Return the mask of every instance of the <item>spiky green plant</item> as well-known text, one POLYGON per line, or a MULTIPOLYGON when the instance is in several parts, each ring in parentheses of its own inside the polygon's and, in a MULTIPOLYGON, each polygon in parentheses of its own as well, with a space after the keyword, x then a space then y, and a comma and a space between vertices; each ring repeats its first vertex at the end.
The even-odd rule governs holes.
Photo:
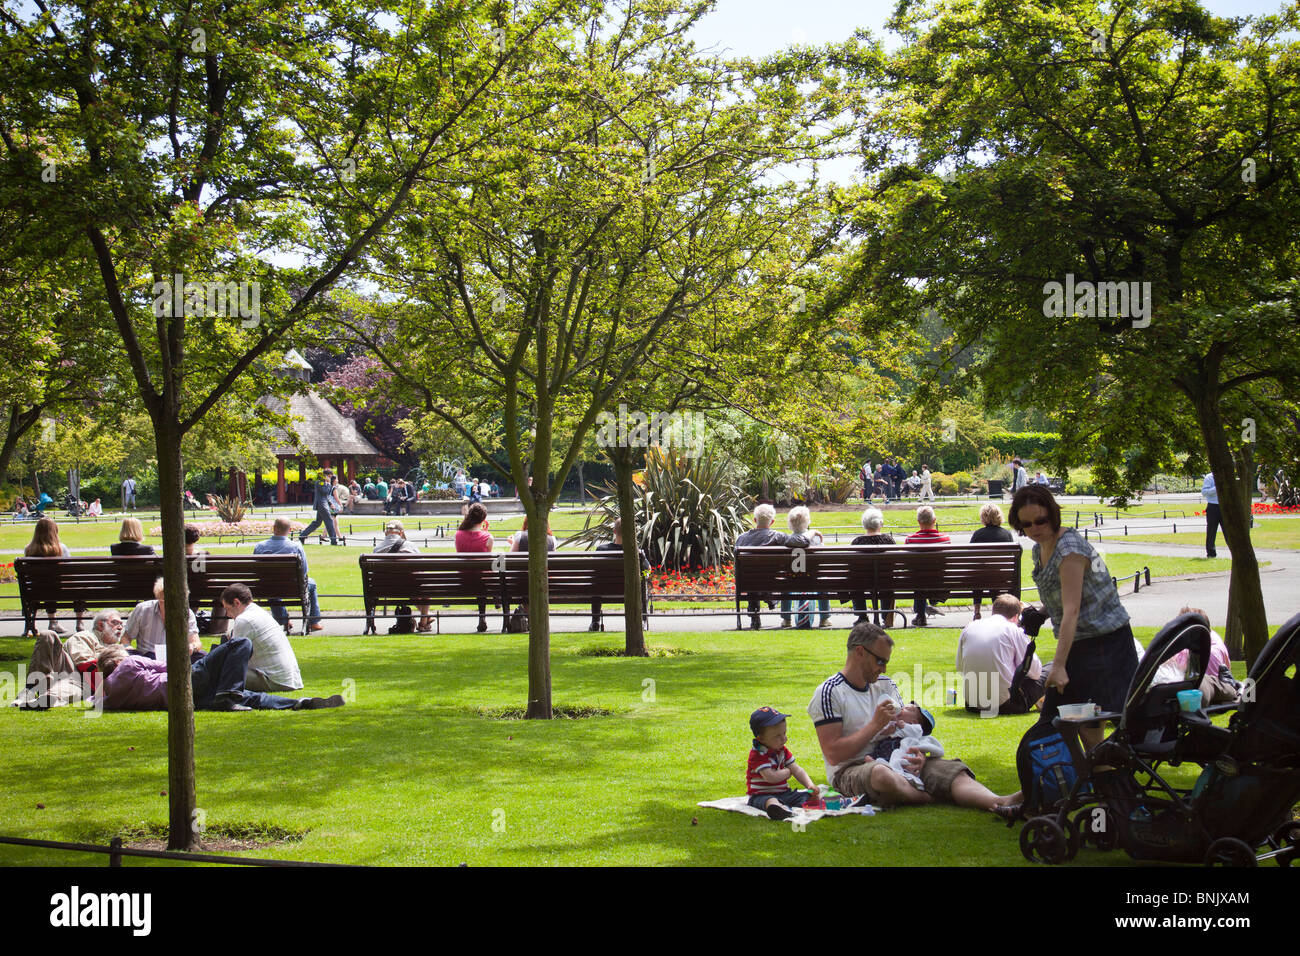
MULTIPOLYGON (((750 526, 748 516, 754 502, 731 479, 727 465, 708 452, 696 458, 685 458, 652 446, 647 452, 647 462, 640 485, 634 492, 638 543, 653 566, 676 570, 697 570, 707 567, 719 567, 732 561, 736 537, 750 526)), ((607 482, 593 488, 594 506, 588 516, 584 530, 570 540, 577 545, 613 540, 613 526, 618 517, 617 488, 607 482)))
POLYGON ((209 504, 214 508, 221 519, 226 522, 235 523, 242 521, 245 515, 245 502, 237 496, 231 497, 208 495, 206 497, 209 504))

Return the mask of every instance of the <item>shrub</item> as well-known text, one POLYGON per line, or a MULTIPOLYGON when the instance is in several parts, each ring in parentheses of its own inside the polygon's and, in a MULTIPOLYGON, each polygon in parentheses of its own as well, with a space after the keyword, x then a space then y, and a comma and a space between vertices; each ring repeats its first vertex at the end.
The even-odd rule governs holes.
POLYGON ((959 493, 958 484, 953 477, 942 472, 935 471, 931 473, 932 477, 932 488, 935 494, 945 496, 955 495, 959 493))
POLYGON ((237 497, 228 497, 209 494, 207 500, 210 506, 214 508, 223 522, 238 524, 245 516, 245 502, 237 497))
MULTIPOLYGON (((691 460, 653 447, 647 450, 641 487, 633 490, 638 542, 653 566, 675 570, 696 570, 707 567, 719 567, 732 561, 736 536, 749 527, 748 513, 753 502, 731 480, 727 466, 709 454, 691 460)), ((577 545, 612 540, 614 523, 618 516, 617 487, 604 482, 594 490, 595 506, 589 514, 583 531, 569 540, 577 545)))
MULTIPOLYGON (((977 481, 971 472, 967 471, 958 471, 952 477, 958 488, 960 493, 965 493, 972 485, 976 485, 977 481)), ((981 488, 985 486, 981 485, 981 488)))

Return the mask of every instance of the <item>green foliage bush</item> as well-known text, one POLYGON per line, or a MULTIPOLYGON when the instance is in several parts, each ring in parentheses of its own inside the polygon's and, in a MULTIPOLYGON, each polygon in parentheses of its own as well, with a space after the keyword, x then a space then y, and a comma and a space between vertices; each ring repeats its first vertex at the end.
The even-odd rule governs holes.
POLYGON ((962 489, 959 489, 958 484, 954 477, 941 472, 935 471, 931 473, 932 477, 932 489, 936 496, 943 496, 958 495, 962 489))
POLYGON ((993 432, 987 438, 989 447, 1004 455, 1012 455, 1031 459, 1040 457, 1054 449, 1061 439, 1059 433, 1041 432, 993 432))

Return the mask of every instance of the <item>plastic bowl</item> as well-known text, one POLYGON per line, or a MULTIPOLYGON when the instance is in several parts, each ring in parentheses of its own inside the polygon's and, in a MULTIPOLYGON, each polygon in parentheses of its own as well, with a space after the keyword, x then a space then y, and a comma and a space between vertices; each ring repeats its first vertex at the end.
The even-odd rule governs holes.
POLYGON ((1191 689, 1178 692, 1177 697, 1180 709, 1185 712, 1196 712, 1201 709, 1202 695, 1200 689, 1191 689))
POLYGON ((1064 718, 1069 719, 1089 718, 1095 716, 1098 712, 1098 708, 1096 704, 1092 702, 1083 703, 1060 705, 1058 709, 1059 715, 1064 718))

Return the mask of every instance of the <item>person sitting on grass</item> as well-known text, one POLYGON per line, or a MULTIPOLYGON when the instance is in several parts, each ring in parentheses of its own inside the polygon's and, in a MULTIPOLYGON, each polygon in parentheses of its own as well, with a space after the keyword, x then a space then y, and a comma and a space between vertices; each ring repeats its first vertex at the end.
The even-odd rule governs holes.
POLYGON ((872 621, 855 624, 847 638, 847 656, 844 666, 818 687, 808 706, 823 754, 828 782, 843 794, 864 797, 876 805, 944 803, 989 810, 1001 816, 1018 816, 1023 799, 1020 793, 998 796, 978 782, 969 767, 961 760, 928 757, 921 749, 909 744, 901 759, 906 770, 921 779, 924 789, 919 789, 885 761, 871 757, 876 745, 904 707, 896 684, 884 674, 893 652, 894 640, 872 621))
MULTIPOLYGON (((130 613, 123 632, 122 643, 128 645, 134 642, 136 646, 130 653, 153 659, 156 645, 166 645, 164 593, 164 578, 157 577, 153 590, 156 600, 140 602, 130 613)), ((191 655, 203 655, 195 613, 187 607, 189 644, 191 655)))
POLYGON ((753 738, 747 765, 747 792, 749 806, 762 810, 773 820, 784 820, 794 816, 790 808, 804 805, 811 797, 815 787, 810 776, 796 763, 790 750, 785 746, 787 739, 787 715, 765 705, 753 712, 750 718, 750 727, 753 738), (808 791, 800 791, 790 788, 788 781, 792 776, 807 787, 808 791))
POLYGON ((226 615, 232 622, 228 639, 248 638, 252 645, 252 653, 248 661, 245 685, 249 691, 280 691, 301 689, 303 684, 297 660, 283 627, 270 613, 253 602, 251 591, 246 584, 237 583, 228 586, 222 591, 221 598, 226 615))
MULTIPOLYGON (((244 680, 248 662, 253 652, 252 642, 245 638, 227 639, 202 659, 190 664, 194 710, 243 711, 259 709, 278 710, 284 709, 305 710, 339 707, 344 705, 344 698, 338 694, 325 698, 287 698, 246 690, 244 680)), ((100 698, 104 710, 124 711, 167 710, 167 663, 129 655, 121 646, 108 646, 99 654, 98 663, 101 680, 100 698)))
POLYGON ((993 600, 991 617, 973 621, 964 628, 958 640, 955 665, 956 672, 962 675, 966 711, 991 716, 1026 713, 1044 695, 1045 679, 1041 660, 1035 654, 1017 695, 1013 698, 1011 684, 1028 651, 1029 639, 1019 622, 1024 605, 1016 595, 1002 593, 993 600))

